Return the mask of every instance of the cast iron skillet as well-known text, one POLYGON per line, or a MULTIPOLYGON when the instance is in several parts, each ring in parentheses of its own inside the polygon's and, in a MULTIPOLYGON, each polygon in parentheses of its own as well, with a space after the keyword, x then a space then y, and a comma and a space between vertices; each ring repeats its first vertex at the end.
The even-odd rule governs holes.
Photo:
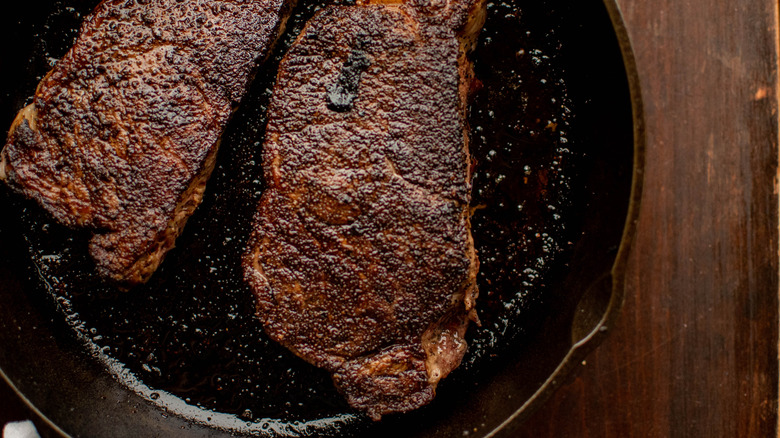
MULTIPOLYGON (((148 285, 122 293, 96 279, 85 251, 85 234, 55 225, 36 205, 0 188, 0 243, 0 374, 39 415, 38 424, 72 436, 416 436, 420 437, 511 436, 526 415, 554 390, 609 330, 622 303, 624 266, 639 204, 643 157, 643 130, 639 91, 629 44, 615 0, 491 1, 488 20, 475 55, 475 70, 483 85, 475 94, 470 119, 475 166, 473 230, 480 260, 480 327, 473 326, 468 333, 470 348, 462 366, 441 384, 434 403, 410 414, 387 416, 378 424, 351 410, 333 388, 325 373, 306 364, 266 338, 252 314, 252 296, 241 282, 239 261, 253 208, 263 189, 260 159, 264 120, 276 63, 317 5, 315 1, 302 0, 286 34, 229 125, 205 201, 188 224, 177 245, 148 285)), ((0 85, 0 123, 8 127, 15 113, 28 101, 41 77, 72 43, 84 14, 94 8, 97 0, 29 0, 18 5, 22 13, 1 18, 3 79, 0 85)))

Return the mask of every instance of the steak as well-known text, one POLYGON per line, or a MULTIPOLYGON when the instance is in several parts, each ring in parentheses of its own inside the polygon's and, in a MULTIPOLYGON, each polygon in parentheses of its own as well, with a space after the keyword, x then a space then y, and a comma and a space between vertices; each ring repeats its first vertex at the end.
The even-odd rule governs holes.
POLYGON ((290 7, 282 0, 107 0, 99 4, 83 25, 75 44, 38 85, 32 104, 21 110, 13 122, 0 161, 0 176, 11 188, 36 201, 56 219, 67 226, 88 228, 93 233, 88 247, 99 274, 126 287, 147 281, 174 243, 188 218, 201 201, 207 180, 213 168, 221 134, 231 114, 245 92, 258 60, 265 56, 283 28, 290 7))
POLYGON ((244 262, 246 278, 256 297, 256 310, 267 334, 303 359, 330 372, 336 385, 351 405, 378 420, 384 414, 413 410, 432 401, 438 381, 459 365, 467 346, 464 337, 469 320, 475 320, 476 278, 478 263, 470 230, 470 159, 468 149, 467 96, 472 84, 472 68, 467 56, 485 19, 483 0, 410 0, 406 3, 326 7, 309 21, 281 63, 270 107, 263 153, 264 178, 267 186, 260 200, 244 262))

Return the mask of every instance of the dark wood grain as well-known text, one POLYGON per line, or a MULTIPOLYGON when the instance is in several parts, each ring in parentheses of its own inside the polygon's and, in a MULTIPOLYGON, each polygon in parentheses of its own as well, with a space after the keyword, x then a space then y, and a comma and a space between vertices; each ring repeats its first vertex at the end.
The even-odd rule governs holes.
POLYGON ((730 1, 722 0, 694 0, 690 2, 619 0, 634 48, 642 90, 647 128, 646 174, 636 242, 630 255, 625 306, 612 334, 587 360, 578 374, 523 424, 523 436, 581 437, 777 437, 778 407, 778 220, 777 183, 778 146, 777 99, 777 0, 730 1))

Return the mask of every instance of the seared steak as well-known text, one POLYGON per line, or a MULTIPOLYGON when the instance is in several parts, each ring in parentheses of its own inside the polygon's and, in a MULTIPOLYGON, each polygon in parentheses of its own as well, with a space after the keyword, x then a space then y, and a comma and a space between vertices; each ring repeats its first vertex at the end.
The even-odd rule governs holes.
POLYGON ((483 0, 412 0, 404 4, 368 4, 325 8, 310 20, 281 63, 269 112, 263 159, 267 188, 260 201, 244 265, 248 281, 256 296, 257 313, 268 335, 308 362, 331 371, 335 383, 351 405, 378 420, 384 414, 415 409, 431 401, 438 381, 459 365, 466 348, 464 335, 469 319, 475 320, 476 276, 478 264, 470 231, 470 164, 467 127, 467 94, 472 82, 472 68, 466 57, 483 22, 483 0))
POLYGON ((64 225, 93 229, 89 250, 101 275, 126 285, 145 282, 157 268, 201 198, 213 166, 220 136, 234 107, 239 103, 258 59, 264 57, 282 29, 289 8, 283 0, 105 0, 87 19, 75 44, 39 84, 33 103, 20 111, 13 123, 0 161, 0 178, 15 190, 35 200, 64 225))

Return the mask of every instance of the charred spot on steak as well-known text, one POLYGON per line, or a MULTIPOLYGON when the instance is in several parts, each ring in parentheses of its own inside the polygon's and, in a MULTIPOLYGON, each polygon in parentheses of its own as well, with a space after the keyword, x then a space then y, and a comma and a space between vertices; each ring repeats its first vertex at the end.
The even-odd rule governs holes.
MULTIPOLYGON (((352 103, 357 96, 359 83, 361 75, 370 65, 370 61, 363 49, 355 48, 350 54, 343 66, 335 83, 328 88, 328 108, 337 112, 344 112, 352 109, 352 103)), ((366 44, 358 44, 362 46, 366 44)))

